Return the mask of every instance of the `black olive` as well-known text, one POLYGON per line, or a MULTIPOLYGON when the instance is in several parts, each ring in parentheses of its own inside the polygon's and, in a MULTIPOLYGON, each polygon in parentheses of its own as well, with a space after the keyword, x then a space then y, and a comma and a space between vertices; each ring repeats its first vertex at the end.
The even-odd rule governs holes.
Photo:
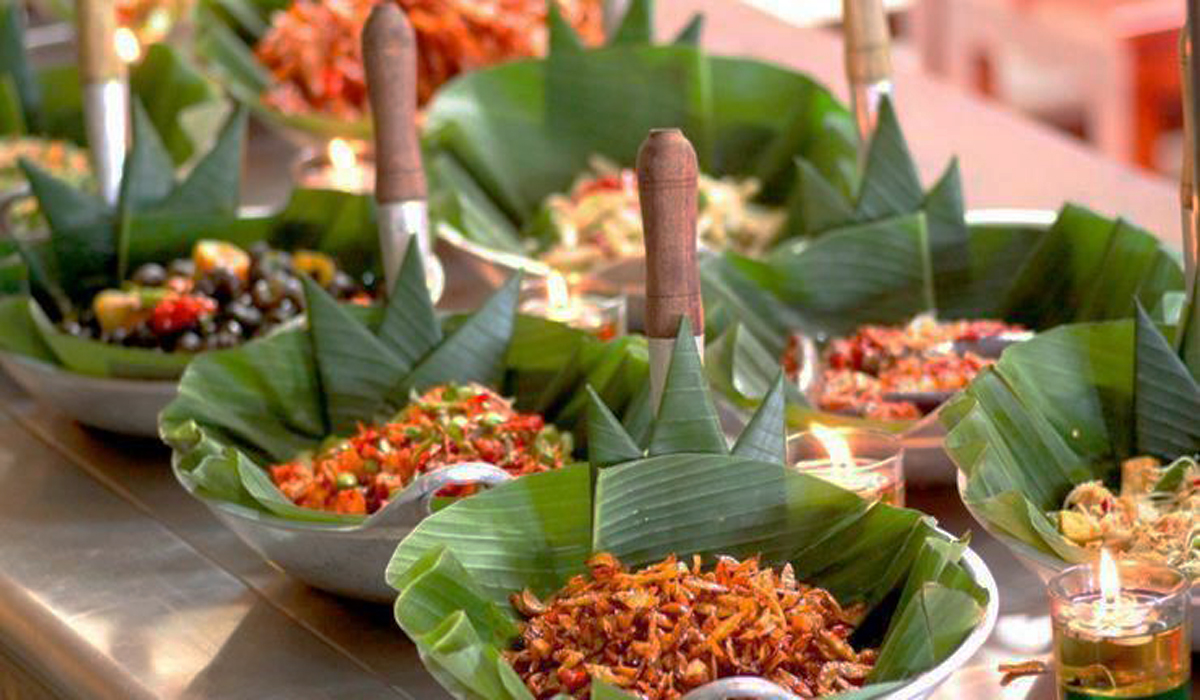
POLYGON ((217 321, 210 316, 206 316, 200 319, 200 325, 199 327, 200 335, 205 336, 210 336, 217 332, 217 321))
POLYGON ((207 275, 197 280, 194 287, 194 291, 200 294, 211 297, 215 297, 217 290, 217 281, 211 276, 207 275))
POLYGON ((252 332, 262 323, 263 317, 262 313, 252 305, 246 304, 238 301, 228 305, 225 311, 229 317, 239 323, 248 330, 252 332))
POLYGON ((288 276, 284 284, 284 294, 298 305, 302 304, 304 295, 304 290, 302 282, 298 277, 288 276))
POLYGON ((251 307, 255 306, 253 296, 249 291, 244 291, 236 297, 233 302, 244 306, 251 307))
POLYGON ((220 330, 209 341, 214 342, 217 348, 229 348, 237 346, 242 341, 241 337, 226 330, 220 330))
POLYGON ((190 278, 195 277, 195 266, 193 260, 186 258, 180 258, 171 262, 168 267, 168 273, 173 276, 178 276, 190 278))
POLYGON ((265 241, 258 241, 251 245, 247 250, 253 259, 258 260, 264 258, 271 250, 270 245, 265 241))
POLYGON ((176 342, 175 349, 184 352, 198 352, 204 347, 204 341, 196 332, 188 331, 179 336, 176 342))
POLYGON ((143 323, 138 325, 130 334, 126 343, 137 347, 151 348, 161 346, 164 339, 152 330, 148 325, 143 323))
POLYGON ((167 271, 162 265, 155 263, 145 263, 137 268, 133 274, 132 280, 136 285, 151 287, 158 287, 164 285, 167 279, 167 271))
POLYGON ((220 302, 227 302, 235 298, 242 293, 243 287, 242 281, 236 274, 231 271, 223 269, 217 269, 212 274, 212 278, 214 285, 214 295, 220 302))
POLYGON ((270 322, 276 324, 281 324, 298 315, 299 309, 291 299, 285 298, 280 300, 277 306, 267 312, 266 319, 270 322))
POLYGON ((69 335, 84 337, 85 327, 77 321, 73 320, 68 320, 63 322, 62 326, 62 330, 69 335))
POLYGON ((226 333, 230 335, 236 336, 240 339, 244 334, 244 330, 242 324, 235 319, 230 318, 222 322, 219 333, 226 333))
POLYGON ((263 310, 268 309, 273 306, 278 297, 267 279, 258 279, 253 284, 251 290, 251 295, 253 300, 253 304, 263 310))
POLYGON ((124 344, 129 335, 128 331, 124 328, 117 328, 107 332, 102 335, 102 340, 109 343, 116 344, 124 344))

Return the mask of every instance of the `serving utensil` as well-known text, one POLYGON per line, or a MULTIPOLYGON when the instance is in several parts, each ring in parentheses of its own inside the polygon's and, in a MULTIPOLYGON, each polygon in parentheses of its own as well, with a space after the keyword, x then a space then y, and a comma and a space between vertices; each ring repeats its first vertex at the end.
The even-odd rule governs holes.
POLYGON ((116 50, 116 19, 115 0, 76 0, 78 55, 83 94, 86 131, 93 162, 93 168, 102 198, 112 206, 117 203, 128 138, 129 110, 129 93, 125 67, 116 50))
POLYGON ((425 263, 426 279, 435 302, 440 298, 444 285, 444 273, 432 251, 427 199, 427 184, 422 164, 417 123, 417 47, 415 33, 405 14, 396 3, 378 3, 372 11, 363 30, 363 55, 375 137, 376 180, 375 189, 380 243, 388 291, 393 287, 411 237, 415 236, 425 263))
POLYGON ((1183 160, 1180 189, 1183 247, 1185 266, 1185 281, 1188 302, 1194 299, 1197 258, 1200 253, 1200 222, 1197 218, 1198 212, 1196 183, 1200 181, 1197 169, 1200 165, 1200 158, 1196 157, 1196 122, 1200 110, 1197 106, 1197 101, 1200 97, 1200 68, 1197 64, 1194 49, 1200 37, 1200 11, 1195 0, 1189 0, 1188 5, 1188 18, 1184 31, 1180 31, 1181 83, 1183 94, 1184 136, 1183 160))
POLYGON ((697 217, 698 167, 696 154, 691 144, 679 129, 653 129, 641 145, 637 159, 637 174, 646 256, 646 296, 645 331, 649 344, 652 406, 659 405, 680 323, 686 317, 689 321, 702 358, 704 348, 704 323, 697 257, 697 217))
POLYGON ((890 50, 890 36, 886 13, 881 0, 843 0, 843 18, 845 67, 851 94, 851 106, 862 142, 867 143, 874 132, 880 101, 893 92, 892 69, 890 50))

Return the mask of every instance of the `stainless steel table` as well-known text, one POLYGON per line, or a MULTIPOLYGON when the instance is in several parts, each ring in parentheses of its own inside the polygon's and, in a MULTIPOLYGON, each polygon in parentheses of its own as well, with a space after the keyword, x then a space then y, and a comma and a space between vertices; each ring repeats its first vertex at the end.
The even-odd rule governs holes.
MULTIPOLYGON (((339 599, 303 586, 262 561, 175 484, 163 446, 86 430, 33 404, 6 379, 0 377, 0 698, 208 698, 235 699, 382 698, 440 699, 448 697, 422 669, 414 648, 393 623, 390 608, 339 599)), ((950 489, 914 490, 911 504, 935 515, 951 532, 975 531, 973 547, 988 561, 1002 588, 1001 619, 988 646, 941 690, 937 698, 1053 698, 1049 679, 1024 680, 1001 690, 995 664, 1044 654, 1049 648, 1049 626, 1043 588, 1003 547, 977 530, 950 489)))

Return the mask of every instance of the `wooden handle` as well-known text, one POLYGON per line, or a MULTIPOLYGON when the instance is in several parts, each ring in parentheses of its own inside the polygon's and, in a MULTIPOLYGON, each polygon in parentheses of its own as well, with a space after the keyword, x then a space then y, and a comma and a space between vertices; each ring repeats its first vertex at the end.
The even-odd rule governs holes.
POLYGON ((392 0, 385 0, 375 6, 363 30, 363 53, 375 135, 377 176, 376 183, 376 200, 382 204, 425 199, 427 190, 425 175, 422 166, 417 123, 417 45, 414 31, 402 10, 392 0))
POLYGON ((116 52, 115 35, 117 29, 115 0, 76 0, 76 9, 79 59, 81 76, 85 84, 118 79, 123 75, 124 67, 116 52))
POLYGON ((1189 31, 1186 26, 1180 33, 1179 46, 1183 108, 1184 144, 1180 183, 1181 202, 1185 209, 1193 207, 1194 187, 1194 177, 1195 119, 1192 86, 1189 31))
POLYGON ((640 148, 637 161, 637 173, 646 251, 646 333, 649 338, 675 338, 681 318, 686 314, 696 335, 703 334, 703 314, 697 260, 697 240, 696 235, 698 170, 696 154, 690 143, 679 129, 656 129, 651 132, 640 148))
POLYGON ((892 78, 892 69, 890 51, 890 32, 882 0, 843 0, 844 42, 847 77, 851 86, 877 83, 892 78))

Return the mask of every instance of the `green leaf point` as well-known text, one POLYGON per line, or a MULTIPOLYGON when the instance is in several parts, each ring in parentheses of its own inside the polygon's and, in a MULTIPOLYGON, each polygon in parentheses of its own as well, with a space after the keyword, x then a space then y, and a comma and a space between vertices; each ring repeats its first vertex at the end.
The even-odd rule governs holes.
POLYGON ((592 387, 588 385, 586 389, 589 401, 588 407, 587 444, 589 462, 596 468, 601 468, 638 459, 643 456, 643 452, 618 419, 592 387))
POLYGON ((732 454, 760 461, 775 463, 786 463, 785 378, 781 370, 767 394, 740 436, 732 450, 732 454))
POLYGON ((684 316, 681 320, 650 441, 649 452, 651 456, 685 452, 694 453, 727 454, 728 448, 709 390, 707 380, 688 318, 684 316))

